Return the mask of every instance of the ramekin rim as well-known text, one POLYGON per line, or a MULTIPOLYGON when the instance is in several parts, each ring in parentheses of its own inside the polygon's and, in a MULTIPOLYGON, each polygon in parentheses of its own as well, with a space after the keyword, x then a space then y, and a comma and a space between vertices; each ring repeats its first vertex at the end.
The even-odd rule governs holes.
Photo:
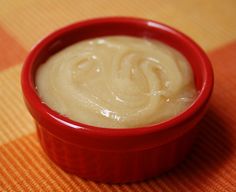
POLYGON ((140 135, 147 134, 168 129, 189 119, 194 114, 207 102, 211 95, 213 89, 214 79, 213 74, 213 70, 210 62, 207 56, 203 50, 191 39, 187 36, 181 32, 165 24, 152 20, 134 17, 125 17, 105 17, 95 18, 77 22, 66 26, 59 29, 51 33, 38 42, 31 50, 26 59, 22 70, 21 77, 21 82, 23 93, 26 99, 40 114, 42 118, 46 118, 52 123, 56 121, 62 127, 66 130, 73 132, 77 132, 78 131, 99 136, 100 135, 115 136, 119 136, 140 135), (37 93, 32 81, 31 70, 33 62, 37 55, 44 46, 54 38, 59 36, 66 32, 79 27, 83 27, 85 25, 97 24, 103 22, 124 22, 140 24, 147 27, 147 24, 154 24, 156 28, 163 29, 173 34, 177 35, 191 45, 200 56, 205 68, 205 76, 204 83, 197 97, 193 103, 186 110, 174 117, 162 122, 155 124, 140 127, 132 128, 106 128, 93 126, 74 121, 56 112, 43 103, 37 93))

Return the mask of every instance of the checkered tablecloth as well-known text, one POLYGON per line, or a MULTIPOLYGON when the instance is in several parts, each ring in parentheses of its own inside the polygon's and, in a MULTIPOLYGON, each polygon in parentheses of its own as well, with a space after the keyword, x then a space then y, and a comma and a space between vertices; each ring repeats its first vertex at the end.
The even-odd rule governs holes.
POLYGON ((68 191, 99 191, 104 192, 161 191, 165 192, 174 191, 202 191, 207 192, 212 191, 236 191, 236 0, 230 0, 128 0, 24 0, 0 0, 0 188, 1 192, 41 191, 45 192, 68 191), (67 174, 51 162, 42 150, 37 139, 34 123, 23 103, 20 85, 20 73, 23 61, 32 46, 48 33, 58 28, 71 23, 89 18, 104 16, 135 16, 159 21, 172 26, 182 31, 191 37, 206 50, 214 67, 215 77, 215 88, 208 112, 200 124, 201 132, 191 152, 183 163, 174 169, 154 179, 139 183, 116 185, 112 185, 92 182, 73 175, 67 174))

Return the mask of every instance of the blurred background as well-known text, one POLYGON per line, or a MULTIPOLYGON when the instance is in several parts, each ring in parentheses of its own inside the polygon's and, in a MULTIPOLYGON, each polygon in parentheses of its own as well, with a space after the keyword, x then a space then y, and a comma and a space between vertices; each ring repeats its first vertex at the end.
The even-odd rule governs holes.
POLYGON ((2 0, 0 3, 0 21, 3 28, 18 40, 27 51, 41 38, 48 33, 60 27, 77 21, 95 17, 112 16, 132 16, 156 20, 172 26, 186 33, 194 39, 207 50, 210 50, 225 43, 235 39, 236 29, 235 15, 236 7, 236 0, 227 0, 223 1, 219 0, 141 0, 132 0, 128 1, 122 0, 44 0, 16 0, 6 1, 2 0))
POLYGON ((236 86, 235 76, 236 64, 236 0, 230 0, 109 0, 0 0, 0 191, 6 192, 11 191, 15 192, 23 191, 132 191, 212 191, 236 191, 236 104, 235 100, 236 94, 235 90, 236 86), (23 61, 33 45, 49 33, 63 26, 79 21, 91 18, 105 16, 130 16, 155 20, 169 25, 185 33, 197 42, 207 53, 213 65, 215 73, 215 88, 208 112, 203 120, 199 125, 201 132, 197 141, 191 153, 183 163, 176 168, 161 176, 145 182, 126 185, 112 185, 96 183, 65 173, 52 163, 43 152, 38 142, 33 120, 28 113, 23 102, 20 85, 20 73, 23 61))

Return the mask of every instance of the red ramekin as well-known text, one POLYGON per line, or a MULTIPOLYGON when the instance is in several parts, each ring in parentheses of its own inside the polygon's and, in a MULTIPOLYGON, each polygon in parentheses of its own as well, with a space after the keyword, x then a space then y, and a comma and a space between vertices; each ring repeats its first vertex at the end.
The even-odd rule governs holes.
POLYGON ((37 44, 30 52, 24 64, 21 79, 23 94, 26 105, 35 120, 38 134, 41 145, 51 160, 64 170, 82 177, 96 181, 115 183, 119 183, 139 181, 153 177, 171 168, 181 161, 186 155, 190 148, 197 134, 197 124, 204 114, 213 88, 213 73, 211 65, 206 55, 201 48, 189 38, 180 32, 166 25, 153 21, 135 18, 119 17, 110 17, 93 19, 76 23, 58 30, 49 35, 37 44), (175 117, 162 123, 144 127, 117 129, 96 127, 73 121, 59 114, 51 109, 46 105, 42 103, 35 87, 35 75, 37 68, 55 53, 72 44, 85 39, 112 35, 125 35, 159 40, 173 47, 182 53, 187 59, 191 65, 194 73, 195 84, 199 94, 196 100, 187 110, 175 117))

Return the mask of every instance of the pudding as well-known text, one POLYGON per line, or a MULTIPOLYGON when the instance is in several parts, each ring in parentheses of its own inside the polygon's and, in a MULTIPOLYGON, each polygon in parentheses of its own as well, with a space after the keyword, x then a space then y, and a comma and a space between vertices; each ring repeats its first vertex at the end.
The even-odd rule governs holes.
POLYGON ((167 120, 177 115, 185 110, 192 104, 197 95, 191 66, 183 55, 171 47, 161 42, 155 40, 125 36, 107 36, 82 41, 67 47, 49 58, 46 62, 41 65, 37 71, 36 76, 36 87, 39 95, 44 103, 57 112, 75 121, 86 124, 106 128, 128 128, 141 127, 159 123, 167 120))

